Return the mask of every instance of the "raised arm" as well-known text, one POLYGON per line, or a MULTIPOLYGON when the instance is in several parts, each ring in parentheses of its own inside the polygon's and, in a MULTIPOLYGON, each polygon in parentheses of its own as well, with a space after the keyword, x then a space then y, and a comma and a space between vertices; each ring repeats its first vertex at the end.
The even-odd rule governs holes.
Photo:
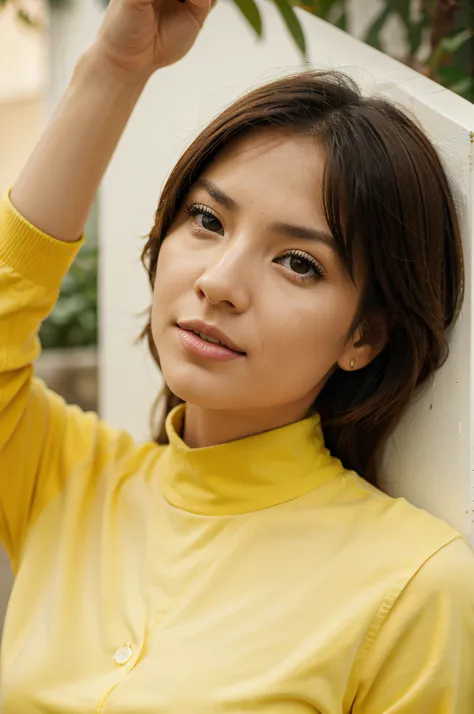
POLYGON ((51 121, 11 192, 11 203, 30 223, 47 234, 63 241, 75 241, 81 235, 97 189, 139 96, 151 74, 156 70, 179 60, 190 49, 209 11, 211 0, 155 0, 112 0, 106 12, 102 26, 93 45, 79 60, 70 84, 51 121))

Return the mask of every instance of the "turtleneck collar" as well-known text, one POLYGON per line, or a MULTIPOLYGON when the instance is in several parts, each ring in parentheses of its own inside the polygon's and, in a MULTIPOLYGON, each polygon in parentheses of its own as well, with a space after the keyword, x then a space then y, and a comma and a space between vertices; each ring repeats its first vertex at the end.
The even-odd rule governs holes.
POLYGON ((169 444, 161 458, 161 486, 164 497, 175 507, 201 515, 234 515, 264 509, 296 498, 308 492, 341 473, 343 468, 339 460, 331 456, 325 447, 319 416, 315 415, 294 423, 244 438, 213 446, 201 448, 189 448, 181 437, 186 405, 181 403, 169 413, 166 419, 166 428, 169 444))

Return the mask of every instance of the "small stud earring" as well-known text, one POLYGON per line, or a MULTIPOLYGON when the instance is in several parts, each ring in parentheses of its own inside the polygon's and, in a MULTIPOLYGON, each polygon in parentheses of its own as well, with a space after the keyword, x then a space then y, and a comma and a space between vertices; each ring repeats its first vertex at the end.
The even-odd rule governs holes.
POLYGON ((355 359, 352 358, 350 362, 350 369, 354 369, 355 365, 355 359))

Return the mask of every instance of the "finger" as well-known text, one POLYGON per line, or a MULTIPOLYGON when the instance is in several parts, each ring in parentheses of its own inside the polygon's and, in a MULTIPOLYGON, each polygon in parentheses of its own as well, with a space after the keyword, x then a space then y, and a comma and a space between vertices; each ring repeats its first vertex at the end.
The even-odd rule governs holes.
POLYGON ((197 11, 201 14, 206 15, 210 11, 211 7, 215 4, 216 0, 185 0, 186 4, 192 9, 197 11))

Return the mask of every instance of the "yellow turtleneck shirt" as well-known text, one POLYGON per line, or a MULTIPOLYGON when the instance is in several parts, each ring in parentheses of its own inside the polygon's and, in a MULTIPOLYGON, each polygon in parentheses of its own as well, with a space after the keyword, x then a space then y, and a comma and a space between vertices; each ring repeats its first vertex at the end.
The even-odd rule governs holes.
POLYGON ((170 445, 136 444, 130 436, 64 402, 33 376, 32 364, 39 353, 38 326, 54 306, 60 283, 81 244, 61 243, 33 228, 4 198, 0 214, 0 534, 17 575, 4 628, 1 671, 0 710, 3 714, 311 714, 474 714, 474 554, 454 529, 401 499, 391 499, 342 466, 325 448, 318 416, 213 448, 189 449, 180 437, 185 407, 178 407, 166 418, 170 445))

